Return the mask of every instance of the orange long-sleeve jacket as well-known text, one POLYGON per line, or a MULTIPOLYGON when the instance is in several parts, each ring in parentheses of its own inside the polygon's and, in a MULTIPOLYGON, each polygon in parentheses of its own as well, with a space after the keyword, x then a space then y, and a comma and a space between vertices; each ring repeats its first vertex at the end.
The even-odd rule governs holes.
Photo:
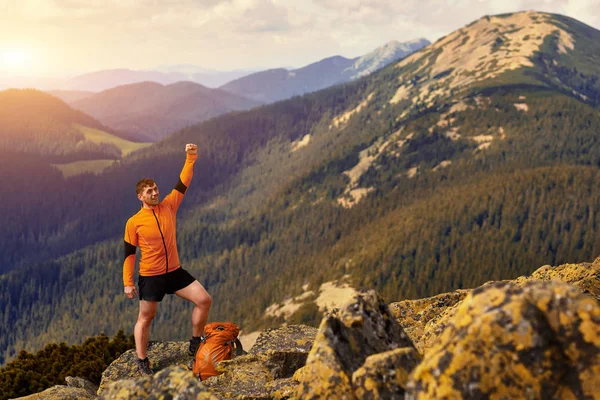
POLYGON ((133 275, 134 275, 136 247, 140 246, 141 254, 139 274, 143 276, 155 276, 179 269, 180 265, 176 243, 176 214, 186 191, 193 177, 193 168, 197 155, 187 154, 185 163, 176 186, 161 202, 152 209, 142 208, 126 222, 124 244, 125 251, 123 269, 123 278, 124 286, 134 286, 133 275))

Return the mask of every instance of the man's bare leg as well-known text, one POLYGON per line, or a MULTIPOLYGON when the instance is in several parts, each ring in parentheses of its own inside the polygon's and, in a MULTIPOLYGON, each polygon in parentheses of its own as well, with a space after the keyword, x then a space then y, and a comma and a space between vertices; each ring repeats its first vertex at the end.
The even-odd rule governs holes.
POLYGON ((192 313, 192 320, 193 336, 197 337, 202 335, 204 331, 204 328, 207 322, 210 309, 212 302, 212 298, 200 283, 196 280, 186 287, 174 293, 178 296, 194 303, 195 307, 192 313))
POLYGON ((151 323, 155 316, 158 304, 158 302, 140 300, 140 308, 137 322, 134 329, 134 334, 136 346, 136 351, 138 358, 142 360, 146 358, 146 350, 149 339, 149 335, 151 323))

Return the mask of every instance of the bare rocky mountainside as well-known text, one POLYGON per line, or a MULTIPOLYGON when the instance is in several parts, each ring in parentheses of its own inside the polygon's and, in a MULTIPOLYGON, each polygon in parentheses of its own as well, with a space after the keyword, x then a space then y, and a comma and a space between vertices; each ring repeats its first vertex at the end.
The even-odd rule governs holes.
MULTIPOLYGON (((55 188, 50 196, 38 196, 33 188, 5 211, 20 218, 4 225, 1 259, 0 294, 0 361, 10 362, 22 347, 31 352, 53 342, 80 343, 86 336, 132 329, 138 307, 122 295, 122 234, 125 221, 140 207, 132 188, 141 176, 152 176, 164 193, 172 188, 182 167, 185 142, 200 145, 195 174, 178 215, 178 246, 182 265, 199 279, 213 297, 210 320, 230 320, 240 325, 246 334, 287 325, 328 326, 314 341, 348 344, 341 353, 326 346, 311 347, 320 357, 307 354, 306 371, 331 371, 332 382, 290 376, 291 370, 279 364, 280 375, 265 367, 260 354, 251 362, 265 380, 254 378, 261 394, 284 381, 308 390, 302 382, 320 382, 315 387, 361 397, 356 390, 388 390, 368 376, 370 355, 374 365, 389 365, 385 351, 415 367, 399 385, 413 398, 452 397, 454 391, 484 396, 505 382, 513 382, 536 399, 571 392, 574 399, 595 392, 588 375, 597 367, 597 306, 574 289, 555 282, 505 284, 500 281, 531 275, 541 265, 560 265, 594 260, 600 253, 600 112, 600 32, 569 17, 533 12, 483 17, 387 67, 345 84, 245 111, 228 114, 188 127, 151 146, 133 153, 99 175, 67 180, 51 176, 43 184, 55 188), (381 304, 406 301, 422 310, 415 314, 396 304, 368 324, 349 309, 332 315, 331 297, 355 296, 353 289, 381 304), (369 349, 357 348, 361 326, 378 327, 385 327, 369 349), (462 301, 453 314, 433 311, 428 304, 432 295, 437 305, 462 301), (40 210, 52 210, 52 224, 27 224, 40 210), (342 354, 354 357, 340 361, 340 375, 334 366, 313 365, 314 359, 335 360, 342 354), (503 348, 501 353, 491 343, 467 342, 474 338, 493 338, 503 348), (577 309, 563 316, 561 309, 573 306, 577 309), (490 280, 500 282, 474 290, 490 280)), ((170 297, 162 303, 151 337, 160 342, 185 340, 189 334, 189 305, 170 297)), ((155 386, 182 371, 164 369, 157 381, 146 379, 143 388, 155 386)), ((597 268, 578 263, 581 270, 597 268)))
POLYGON ((434 399, 511 398, 546 399, 600 399, 600 258, 593 263, 544 266, 529 276, 510 281, 489 282, 477 288, 441 294, 430 298, 386 304, 375 291, 359 292, 344 305, 325 316, 317 329, 302 325, 290 325, 263 331, 247 354, 219 363, 220 375, 199 382, 189 369, 186 342, 151 342, 148 353, 155 373, 152 377, 139 377, 135 364, 135 351, 130 349, 104 371, 99 388, 80 378, 67 378, 67 386, 57 386, 23 399, 149 399, 153 398, 204 399, 434 399))

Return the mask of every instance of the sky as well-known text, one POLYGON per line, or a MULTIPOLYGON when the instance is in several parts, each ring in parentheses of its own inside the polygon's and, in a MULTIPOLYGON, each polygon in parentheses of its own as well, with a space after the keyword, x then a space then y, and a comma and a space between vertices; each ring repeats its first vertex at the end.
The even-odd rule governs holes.
POLYGON ((392 40, 405 41, 423 37, 432 41, 485 15, 528 10, 546 11, 570 16, 600 30, 600 0, 346 0, 0 0, 0 74, 30 76, 63 76, 112 68, 153 69, 160 65, 189 64, 217 70, 256 69, 280 67, 300 67, 333 55, 340 55, 350 58, 360 56, 392 40))

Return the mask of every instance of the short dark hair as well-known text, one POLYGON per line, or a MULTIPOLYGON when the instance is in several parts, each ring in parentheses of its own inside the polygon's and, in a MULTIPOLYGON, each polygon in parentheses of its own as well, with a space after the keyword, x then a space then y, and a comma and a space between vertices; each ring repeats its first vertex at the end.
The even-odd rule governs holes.
POLYGON ((156 185, 153 179, 149 178, 143 178, 137 182, 136 187, 136 192, 138 195, 141 194, 146 187, 152 187, 156 185))

